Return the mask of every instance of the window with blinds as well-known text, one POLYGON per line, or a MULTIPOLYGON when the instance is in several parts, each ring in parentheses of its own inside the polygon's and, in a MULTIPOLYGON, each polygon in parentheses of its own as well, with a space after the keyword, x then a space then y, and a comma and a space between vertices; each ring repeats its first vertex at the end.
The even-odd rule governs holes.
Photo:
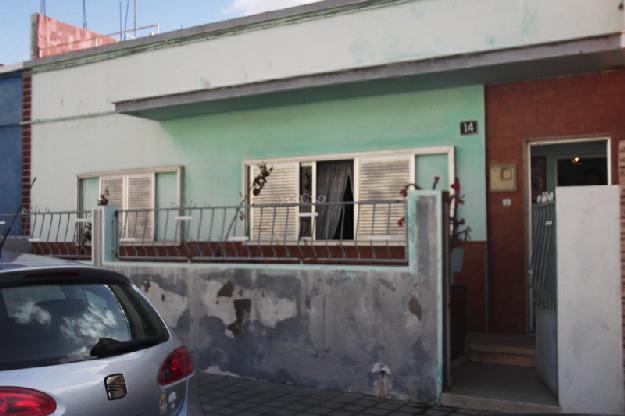
POLYGON ((415 157, 405 156, 386 156, 382 157, 362 157, 358 159, 357 168, 358 199, 362 202, 357 208, 357 225, 356 234, 360 240, 402 240, 406 230, 398 224, 399 220, 406 215, 403 206, 399 204, 391 204, 379 203, 375 201, 387 201, 399 199, 400 192, 407 184, 411 183, 412 162, 415 157))
MULTIPOLYGON (((271 163, 272 171, 265 186, 259 195, 251 197, 252 209, 251 207, 250 236, 251 241, 275 242, 284 241, 293 241, 297 238, 298 208, 296 204, 299 200, 299 163, 271 163)), ((253 165, 250 170, 251 176, 250 181, 259 174, 259 166, 253 165)))
POLYGON ((151 242, 159 238, 165 238, 164 234, 166 230, 159 229, 159 221, 166 222, 165 213, 159 217, 156 213, 157 208, 167 208, 178 205, 180 169, 159 168, 151 170, 116 172, 89 175, 79 180, 79 207, 85 209, 92 209, 100 194, 105 195, 108 200, 108 205, 120 210, 118 217, 118 231, 121 243, 129 244, 147 242, 151 242))
POLYGON ((154 173, 103 176, 100 178, 101 184, 101 193, 107 195, 108 205, 124 211, 118 217, 119 234, 122 242, 149 241, 154 241, 154 213, 155 177, 154 173))
MULTIPOLYGON (((404 241, 405 230, 402 219, 406 214, 404 204, 388 202, 402 199, 400 193, 406 185, 417 182, 424 189, 431 189, 435 176, 440 189, 449 189, 449 178, 454 177, 454 146, 442 146, 429 148, 399 150, 395 152, 383 152, 359 153, 345 156, 337 155, 328 159, 307 157, 300 160, 265 160, 266 164, 274 169, 260 195, 250 198, 255 207, 251 209, 249 238, 253 241, 342 240, 375 241, 404 241), (323 204, 329 196, 332 202, 343 203, 343 209, 331 209, 323 204), (303 205, 287 208, 279 204, 298 202, 303 205), (304 205, 311 202, 311 206, 304 205)), ((253 162, 245 165, 249 185, 259 171, 253 162)))

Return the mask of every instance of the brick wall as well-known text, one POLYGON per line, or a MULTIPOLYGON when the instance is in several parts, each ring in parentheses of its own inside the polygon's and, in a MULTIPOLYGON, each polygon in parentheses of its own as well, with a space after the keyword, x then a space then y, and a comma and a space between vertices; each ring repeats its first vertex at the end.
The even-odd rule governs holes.
POLYGON ((117 42, 114 38, 101 35, 97 33, 64 23, 43 15, 36 14, 34 17, 34 38, 32 44, 32 58, 34 59, 62 54, 72 51, 86 49, 117 42))
MULTIPOLYGON (((22 74, 22 89, 23 93, 22 102, 22 121, 24 124, 22 130, 22 208, 30 212, 31 206, 31 197, 30 193, 31 175, 31 127, 30 123, 31 119, 32 99, 32 75, 29 71, 22 74)), ((30 230, 30 216, 23 216, 21 225, 23 230, 30 230)))
POLYGON ((525 239, 526 219, 526 176, 524 158, 527 140, 554 140, 575 137, 611 137, 613 183, 618 183, 618 141, 625 139, 625 68, 605 72, 488 86, 485 90, 486 110, 486 130, 487 168, 492 163, 515 163, 518 167, 518 191, 508 193, 487 193, 488 254, 490 330, 495 332, 522 333, 527 327, 526 243, 525 239), (513 204, 509 207, 502 207, 501 198, 509 198, 513 204))
POLYGON ((467 326, 469 331, 474 332, 486 332, 485 293, 485 284, 484 280, 486 275, 486 242, 478 241, 469 241, 461 243, 464 250, 464 255, 463 268, 461 272, 455 274, 454 281, 458 283, 462 283, 466 284, 467 320, 467 326))

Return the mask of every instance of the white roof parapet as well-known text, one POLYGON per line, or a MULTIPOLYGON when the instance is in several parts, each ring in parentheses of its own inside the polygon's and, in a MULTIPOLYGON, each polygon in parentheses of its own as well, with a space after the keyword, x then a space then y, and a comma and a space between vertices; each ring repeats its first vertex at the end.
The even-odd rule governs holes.
POLYGON ((19 62, 19 63, 10 64, 6 65, 1 65, 0 68, 0 74, 2 74, 20 71, 25 68, 24 67, 24 63, 23 62, 19 62))

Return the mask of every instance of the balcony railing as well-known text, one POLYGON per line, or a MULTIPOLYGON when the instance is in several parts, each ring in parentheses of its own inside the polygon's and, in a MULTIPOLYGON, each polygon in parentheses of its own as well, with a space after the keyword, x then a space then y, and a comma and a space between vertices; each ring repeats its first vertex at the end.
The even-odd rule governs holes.
POLYGON ((122 210, 116 210, 117 226, 117 257, 121 260, 180 261, 197 262, 361 264, 407 264, 406 244, 407 240, 407 230, 403 220, 406 215, 406 200, 381 200, 375 201, 263 204, 243 206, 198 207, 122 210))
POLYGON ((27 239, 30 244, 30 249, 34 254, 49 255, 71 259, 83 259, 87 260, 91 258, 91 241, 92 211, 43 211, 39 212, 23 212, 17 215, 11 214, 0 214, 0 232, 3 236, 10 226, 9 237, 27 239))

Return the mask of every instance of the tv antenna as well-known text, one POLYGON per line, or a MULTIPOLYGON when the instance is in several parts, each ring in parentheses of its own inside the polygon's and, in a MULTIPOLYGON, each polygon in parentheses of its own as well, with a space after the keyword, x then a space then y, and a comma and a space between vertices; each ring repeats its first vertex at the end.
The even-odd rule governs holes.
MULTIPOLYGON (((123 0, 119 0, 119 14, 120 36, 120 41, 127 40, 128 33, 131 32, 128 28, 128 20, 130 9, 130 0, 126 0, 125 9, 125 14, 123 10, 124 6, 123 4, 123 0)), ((133 29, 132 27, 133 38, 136 38, 137 34, 137 0, 133 0, 133 29)))
POLYGON ((83 29, 87 29, 87 15, 86 0, 82 0, 82 6, 83 20, 83 24, 82 22, 83 29))
POLYGON ((46 16, 46 0, 40 0, 40 13, 41 15, 46 16))

